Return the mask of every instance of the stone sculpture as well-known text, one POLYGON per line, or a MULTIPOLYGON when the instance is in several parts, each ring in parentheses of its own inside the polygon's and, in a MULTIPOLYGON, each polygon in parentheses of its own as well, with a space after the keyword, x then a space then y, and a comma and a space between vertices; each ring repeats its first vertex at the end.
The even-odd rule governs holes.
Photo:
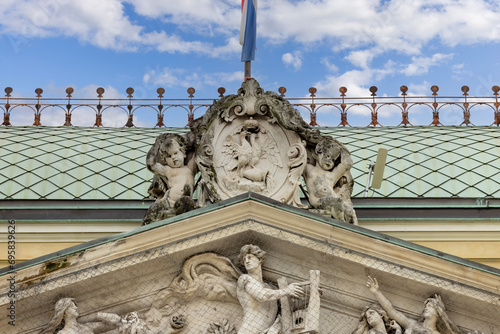
POLYGON ((194 176, 196 172, 196 166, 192 157, 188 158, 186 141, 182 136, 175 134, 163 134, 157 137, 155 143, 149 151, 146 160, 147 167, 155 176, 153 182, 148 191, 152 196, 156 197, 156 201, 149 209, 143 220, 143 225, 191 210, 195 207, 192 197, 194 186, 194 176))
POLYGON ((307 153, 299 129, 305 134, 307 125, 293 108, 284 108, 287 102, 271 92, 264 92, 253 78, 244 82, 236 95, 229 95, 215 102, 207 111, 204 116, 191 123, 191 132, 196 138, 197 147, 196 160, 201 177, 199 205, 203 206, 207 201, 213 203, 250 191, 256 192, 291 205, 301 206, 298 187, 306 163, 307 153))
POLYGON ((386 311, 379 306, 380 305, 372 304, 365 307, 362 312, 358 326, 352 334, 388 334, 388 329, 392 329, 393 334, 402 334, 402 330, 398 323, 393 320, 389 320, 389 318, 386 311))
POLYGON ((147 156, 147 168, 155 174, 149 193, 157 199, 143 219, 143 225, 211 203, 215 203, 249 191, 258 193, 287 204, 311 210, 336 219, 356 224, 357 220, 350 198, 354 181, 349 171, 352 166, 350 155, 345 146, 328 136, 324 136, 309 126, 287 100, 273 92, 265 92, 255 79, 247 79, 236 94, 226 96, 214 102, 203 116, 190 122, 190 132, 183 137, 175 134, 164 134, 159 136, 147 156), (306 181, 309 203, 303 203, 299 195, 302 178, 306 181), (194 176, 198 170, 200 177, 197 183, 199 189, 197 203, 193 201, 194 176), (170 153, 177 155, 176 160, 167 157, 170 153))
POLYGON ((77 306, 72 298, 62 298, 56 302, 55 307, 55 313, 53 317, 45 329, 40 332, 40 334, 52 334, 58 329, 58 334, 94 334, 94 328, 86 324, 82 324, 77 321, 79 314, 77 306))
POLYGON ((122 318, 116 314, 108 313, 103 313, 99 312, 97 315, 98 319, 115 327, 117 332, 120 334, 146 334, 147 332, 146 325, 144 321, 139 318, 139 313, 134 311, 127 314, 122 318))
MULTIPOLYGON (((209 301, 216 301, 237 304, 238 302, 236 295, 236 285, 240 272, 232 263, 229 259, 214 253, 203 253, 191 257, 186 260, 183 265, 181 271, 172 281, 169 286, 158 293, 155 297, 149 309, 145 315, 148 326, 150 329, 158 331, 171 327, 176 328, 174 324, 180 321, 172 321, 172 316, 178 311, 180 307, 200 298, 209 301)), ((189 320, 182 316, 182 328, 189 320)))
POLYGON ((132 312, 127 314, 123 318, 115 314, 98 312, 94 317, 95 321, 84 323, 80 323, 76 320, 79 316, 78 308, 75 303, 73 298, 60 298, 55 305, 55 314, 45 329, 40 332, 42 334, 52 334, 57 330, 57 334, 91 334, 107 332, 110 327, 115 329, 114 333, 121 334, 146 334, 146 325, 144 321, 140 319, 137 312, 132 312))
MULTIPOLYGON (((285 296, 280 298, 281 310, 281 315, 282 333, 286 334, 293 333, 309 333, 314 334, 319 333, 320 323, 320 299, 321 291, 319 287, 320 272, 317 270, 310 270, 309 275, 310 273, 309 281, 305 282, 299 283, 305 290, 305 294, 304 298, 298 299, 285 296)), ((281 289, 287 288, 288 284, 286 278, 282 277, 278 279, 278 284, 281 289)))
POLYGON ((353 164, 352 160, 348 151, 341 143, 330 137, 325 137, 316 146, 312 154, 316 164, 308 163, 304 174, 310 202, 311 206, 316 209, 321 213, 325 213, 339 220, 357 224, 357 220, 351 200, 351 196, 354 182, 350 170, 353 164))
POLYGON ((265 252, 255 245, 246 245, 241 248, 239 260, 245 267, 247 273, 240 276, 238 280, 237 291, 237 297, 243 309, 244 317, 241 325, 238 331, 239 334, 258 334, 263 332, 272 333, 278 333, 282 330, 279 318, 276 318, 278 310, 278 305, 277 300, 285 296, 300 297, 304 295, 304 289, 297 283, 293 283, 282 289, 277 290, 273 289, 263 281, 262 272, 262 264, 265 259, 265 252))
POLYGON ((418 333, 427 334, 461 334, 462 332, 449 318, 445 311, 445 307, 439 295, 435 295, 432 297, 427 299, 424 304, 424 309, 420 320, 411 319, 394 308, 392 304, 382 293, 379 289, 379 284, 375 278, 368 277, 367 282, 367 286, 373 294, 387 314, 405 329, 405 334, 414 334, 418 333))
POLYGON ((233 324, 230 323, 228 319, 224 318, 221 322, 218 322, 218 321, 210 323, 209 327, 207 330, 206 334, 237 334, 237 332, 233 324))

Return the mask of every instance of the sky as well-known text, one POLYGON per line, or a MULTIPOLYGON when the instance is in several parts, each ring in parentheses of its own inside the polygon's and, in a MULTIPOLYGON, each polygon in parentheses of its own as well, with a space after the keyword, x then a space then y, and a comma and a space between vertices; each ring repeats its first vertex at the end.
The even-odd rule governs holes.
MULTIPOLYGON (((35 97, 34 89, 43 88, 43 97, 64 98, 67 86, 74 89, 73 98, 96 98, 96 87, 105 87, 105 98, 127 98, 126 88, 133 86, 135 98, 156 98, 157 87, 165 88, 164 98, 188 98, 187 87, 195 87, 195 98, 216 99, 218 87, 225 87, 227 94, 236 93, 244 78, 239 33, 241 15, 241 1, 237 0, 3 0, 0 9, 0 88, 13 87, 12 97, 35 97)), ((257 19, 257 44, 256 57, 252 64, 252 75, 265 90, 277 91, 281 85, 287 88, 286 97, 306 97, 310 87, 316 87, 318 97, 340 97, 339 88, 345 85, 348 97, 370 97, 370 86, 378 86, 377 96, 398 96, 402 85, 408 86, 408 96, 429 96, 433 85, 439 86, 439 96, 462 96, 461 86, 468 85, 470 96, 493 97, 492 86, 500 84, 500 1, 494 0, 259 0, 257 19)), ((118 108, 108 108, 103 115, 104 126, 123 126, 126 121, 126 113, 118 108)), ((338 110, 326 107, 318 110, 318 124, 335 127, 341 120, 338 110)), ((360 107, 349 110, 348 119, 353 126, 366 126, 371 122, 369 109, 360 107)), ((154 111, 141 108, 134 112, 134 125, 151 128, 157 123, 154 111)), ((185 126, 188 114, 181 108, 171 108, 164 113, 167 126, 185 126)), ((430 109, 416 106, 409 115, 412 125, 429 125, 433 119, 430 109)), ((472 112, 472 122, 477 125, 490 125, 493 121, 493 110, 478 105, 472 112)), ((94 122, 94 112, 88 108, 78 108, 73 113, 73 126, 91 126, 94 122)), ((444 107, 439 118, 444 125, 459 125, 463 116, 458 108, 444 107)), ((396 108, 384 108, 379 111, 379 122, 383 125, 399 125, 401 113, 396 108)), ((47 109, 42 112, 42 125, 61 125, 65 122, 63 110, 47 109)), ((32 125, 33 113, 18 107, 11 113, 11 124, 16 125, 32 125)), ((200 108, 195 111, 195 117, 201 116, 205 109, 200 108)), ((301 108, 303 115, 307 119, 307 110, 301 108)))

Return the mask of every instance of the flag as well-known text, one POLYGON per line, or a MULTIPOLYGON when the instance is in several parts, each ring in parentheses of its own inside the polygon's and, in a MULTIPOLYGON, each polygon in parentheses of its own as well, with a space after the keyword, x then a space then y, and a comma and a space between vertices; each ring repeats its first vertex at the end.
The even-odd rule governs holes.
POLYGON ((255 56, 256 42, 256 27, 257 5, 257 0, 242 0, 242 15, 240 33, 240 43, 243 47, 242 48, 242 54, 241 61, 244 62, 254 60, 255 56))

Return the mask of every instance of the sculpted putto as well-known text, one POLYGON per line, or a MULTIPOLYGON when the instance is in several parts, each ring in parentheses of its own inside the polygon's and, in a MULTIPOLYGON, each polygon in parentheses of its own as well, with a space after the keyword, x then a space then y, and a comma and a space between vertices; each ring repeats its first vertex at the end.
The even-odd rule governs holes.
POLYGON ((312 155, 315 160, 315 164, 308 163, 304 171, 304 175, 309 196, 309 200, 312 207, 319 210, 321 214, 325 212, 336 219, 347 222, 357 224, 357 220, 350 197, 353 189, 353 179, 349 170, 353 164, 352 160, 348 151, 341 143, 330 137, 325 137, 316 146, 312 155))
POLYGON ((150 194, 157 198, 155 202, 150 208, 143 221, 143 225, 155 221, 187 211, 195 207, 192 198, 194 187, 194 176, 196 172, 196 165, 193 158, 188 159, 185 140, 182 136, 175 134, 164 134, 157 137, 155 143, 148 153, 146 163, 148 170, 155 174, 155 178, 149 190, 150 194))

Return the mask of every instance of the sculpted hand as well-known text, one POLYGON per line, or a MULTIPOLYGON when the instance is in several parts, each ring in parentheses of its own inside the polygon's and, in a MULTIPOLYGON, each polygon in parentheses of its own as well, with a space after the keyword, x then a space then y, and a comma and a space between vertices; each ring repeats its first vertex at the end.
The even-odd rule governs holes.
POLYGON ((401 328, 399 324, 394 320, 391 320, 389 325, 391 329, 399 329, 401 328))
POLYGON ((395 320, 391 320, 389 324, 389 327, 395 331, 395 334, 401 334, 402 332, 402 330, 400 326, 395 320))
POLYGON ((298 283, 290 283, 284 290, 285 294, 296 298, 300 298, 304 296, 305 294, 305 292, 302 286, 298 283))
POLYGON ((371 278, 373 277, 368 276, 366 285, 372 293, 374 293, 379 290, 379 285, 376 278, 371 278))

